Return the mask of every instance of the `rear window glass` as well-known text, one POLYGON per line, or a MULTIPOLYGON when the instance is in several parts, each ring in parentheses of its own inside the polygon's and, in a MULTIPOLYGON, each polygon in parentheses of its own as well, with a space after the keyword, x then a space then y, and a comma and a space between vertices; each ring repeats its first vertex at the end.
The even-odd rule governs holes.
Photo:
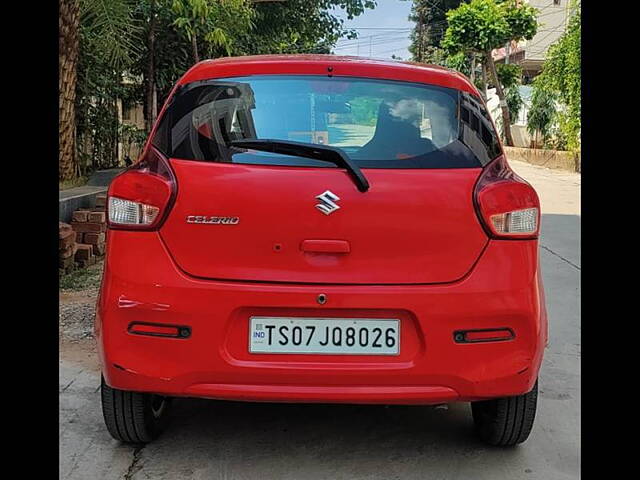
POLYGON ((265 75, 211 80, 191 83, 179 89, 160 121, 153 143, 170 157, 202 161, 252 164, 336 167, 318 160, 231 147, 229 143, 234 140, 251 139, 285 140, 339 147, 362 168, 454 168, 477 167, 488 162, 495 153, 487 144, 497 140, 489 122, 490 133, 487 137, 485 118, 472 111, 469 125, 469 107, 485 109, 480 102, 473 102, 454 89, 414 83, 346 77, 265 75), (464 140, 464 129, 468 127, 480 137, 471 148, 464 140), (464 97, 467 112, 460 118, 461 101, 464 97))

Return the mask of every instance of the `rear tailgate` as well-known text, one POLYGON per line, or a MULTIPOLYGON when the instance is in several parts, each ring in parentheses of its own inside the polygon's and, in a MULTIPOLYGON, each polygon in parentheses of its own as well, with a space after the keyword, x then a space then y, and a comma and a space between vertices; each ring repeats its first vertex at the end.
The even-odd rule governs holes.
POLYGON ((439 169, 363 169, 371 185, 369 192, 360 193, 344 170, 335 168, 293 167, 215 163, 172 159, 171 164, 177 177, 178 191, 176 202, 160 233, 169 251, 180 268, 190 275, 211 279, 275 282, 343 284, 410 284, 451 282, 460 279, 471 269, 487 243, 487 237, 478 221, 472 201, 472 191, 481 168, 439 169), (326 215, 315 206, 321 202, 315 197, 328 190, 339 198, 336 203, 340 208, 326 215), (211 217, 237 217, 238 221, 222 223, 211 217), (189 223, 196 216, 210 223, 189 223))

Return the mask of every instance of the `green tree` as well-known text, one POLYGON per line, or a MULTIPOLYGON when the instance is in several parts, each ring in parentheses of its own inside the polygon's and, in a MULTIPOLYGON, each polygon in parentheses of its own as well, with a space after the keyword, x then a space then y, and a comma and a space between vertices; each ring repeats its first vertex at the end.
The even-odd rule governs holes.
POLYGON ((511 120, 511 124, 514 124, 521 109, 523 102, 519 92, 519 85, 521 84, 522 74, 522 67, 516 64, 505 64, 501 63, 496 65, 499 83, 503 86, 505 92, 505 96, 511 120))
MULTIPOLYGON (((354 36, 355 32, 346 30, 343 26, 343 20, 335 15, 335 9, 342 9, 349 19, 361 14, 367 9, 376 7, 373 0, 289 0, 285 2, 262 2, 250 4, 253 28, 249 29, 235 29, 228 35, 231 42, 225 45, 204 43, 208 50, 204 53, 210 58, 229 55, 245 55, 287 53, 329 53, 331 47, 342 36, 354 36)), ((194 47, 184 31, 175 24, 177 16, 173 9, 173 0, 139 0, 136 16, 144 27, 145 50, 137 57, 131 72, 144 80, 137 92, 144 104, 145 120, 149 131, 157 115, 158 106, 163 103, 177 79, 194 64, 194 47)), ((200 57, 200 43, 204 40, 201 29, 197 51, 200 57)))
POLYGON ((557 100, 560 105, 554 118, 553 126, 557 125, 558 134, 562 137, 563 141, 570 150, 577 150, 580 146, 581 112, 581 8, 580 2, 572 2, 572 13, 566 30, 556 43, 549 48, 542 69, 542 73, 534 80, 534 95, 552 97, 557 100))
POLYGON ((504 135, 506 144, 512 146, 513 140, 510 127, 511 123, 505 92, 498 78, 496 66, 491 54, 492 50, 498 48, 511 41, 519 41, 523 39, 531 39, 537 31, 536 9, 515 0, 472 0, 468 3, 464 3, 458 8, 447 13, 448 27, 441 45, 451 54, 466 52, 473 54, 483 55, 498 96, 502 113, 504 135))
POLYGON ((254 28, 238 38, 233 49, 233 55, 316 53, 330 53, 331 49, 340 38, 357 38, 356 32, 345 28, 343 19, 336 15, 337 11, 343 11, 348 19, 352 19, 364 13, 366 9, 373 9, 376 5, 376 0, 288 0, 284 2, 262 2, 254 4, 255 15, 254 20, 254 28))
POLYGON ((135 35, 140 31, 132 16, 133 0, 60 0, 59 18, 60 34, 59 40, 60 52, 59 59, 60 67, 59 86, 60 98, 59 131, 60 135, 59 174, 60 180, 70 180, 80 174, 77 149, 78 123, 77 113, 78 105, 84 101, 78 98, 78 90, 84 96, 84 86, 81 82, 87 78, 86 71, 80 71, 79 64, 84 51, 85 56, 99 57, 102 63, 110 66, 111 70, 122 69, 132 59, 132 53, 136 51, 135 35))
POLYGON ((60 0, 59 9, 59 180, 70 180, 77 174, 75 108, 77 75, 79 17, 79 0, 60 0))
POLYGON ((417 24, 410 35, 411 43, 409 50, 413 57, 413 61, 444 65, 445 57, 440 47, 441 42, 447 27, 446 11, 457 8, 462 2, 462 0, 412 0, 413 4, 409 19, 417 24))
POLYGON ((545 144, 548 140, 555 120, 556 110, 556 105, 555 96, 552 91, 540 85, 541 80, 540 75, 534 79, 531 103, 527 117, 527 130, 534 138, 534 148, 538 148, 538 135, 541 135, 545 144))
MULTIPOLYGON (((71 7, 77 1, 78 13, 74 19, 73 8, 61 9, 61 52, 65 52, 63 69, 61 64, 60 100, 71 98, 71 114, 61 115, 61 179, 63 162, 62 148, 63 124, 72 125, 74 133, 65 137, 79 138, 82 155, 94 168, 114 164, 119 141, 129 142, 130 132, 118 126, 117 98, 126 103, 143 103, 147 132, 155 120, 158 109, 179 77, 201 57, 216 58, 221 56, 278 53, 328 53, 337 40, 344 36, 354 37, 357 33, 344 28, 343 21, 335 12, 342 9, 350 19, 375 6, 375 0, 289 0, 285 2, 255 2, 251 0, 59 0, 71 7), (77 82, 71 89, 73 74, 64 72, 77 72, 77 82), (74 47, 73 30, 75 24, 78 47, 74 47), (68 90, 76 94, 75 99, 68 95, 68 90), (124 77, 131 78, 133 82, 123 82, 124 77)), ((79 174, 76 157, 70 171, 79 174)))
POLYGON ((115 166, 117 159, 119 138, 118 99, 125 97, 127 93, 122 81, 125 73, 141 50, 137 43, 142 30, 140 25, 134 17, 135 0, 80 0, 79 42, 75 111, 75 123, 77 144, 76 153, 76 175, 87 173, 87 169, 101 168, 115 166))
POLYGON ((253 27, 251 23, 253 12, 248 0, 173 0, 172 7, 173 12, 176 16, 174 23, 178 30, 182 32, 191 44, 193 51, 193 58, 195 63, 200 62, 199 42, 201 38, 209 48, 222 48, 230 56, 233 39, 253 27))

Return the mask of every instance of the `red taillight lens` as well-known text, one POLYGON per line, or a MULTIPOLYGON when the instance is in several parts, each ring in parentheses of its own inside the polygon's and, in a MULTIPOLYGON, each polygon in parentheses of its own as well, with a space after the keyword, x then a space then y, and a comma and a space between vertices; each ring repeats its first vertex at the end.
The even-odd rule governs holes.
POLYGON ((490 237, 495 238, 526 239, 537 238, 539 234, 540 214, 540 206, 538 197, 534 189, 524 180, 512 171, 502 155, 489 163, 485 168, 477 182, 474 192, 474 200, 480 220, 490 237))
POLYGON ((165 157, 154 148, 150 147, 141 161, 115 178, 109 186, 107 207, 108 213, 108 223, 110 228, 123 229, 154 230, 160 227, 172 205, 175 196, 176 184, 175 177, 165 157))

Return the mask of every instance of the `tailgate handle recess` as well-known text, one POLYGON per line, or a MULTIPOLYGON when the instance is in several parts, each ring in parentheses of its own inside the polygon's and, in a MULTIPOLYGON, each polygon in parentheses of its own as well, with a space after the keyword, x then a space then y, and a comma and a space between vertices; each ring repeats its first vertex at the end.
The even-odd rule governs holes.
POLYGON ((350 245, 348 241, 340 240, 323 240, 319 239, 315 240, 310 239, 302 241, 300 248, 303 252, 316 253, 338 253, 342 254, 350 252, 350 245))

